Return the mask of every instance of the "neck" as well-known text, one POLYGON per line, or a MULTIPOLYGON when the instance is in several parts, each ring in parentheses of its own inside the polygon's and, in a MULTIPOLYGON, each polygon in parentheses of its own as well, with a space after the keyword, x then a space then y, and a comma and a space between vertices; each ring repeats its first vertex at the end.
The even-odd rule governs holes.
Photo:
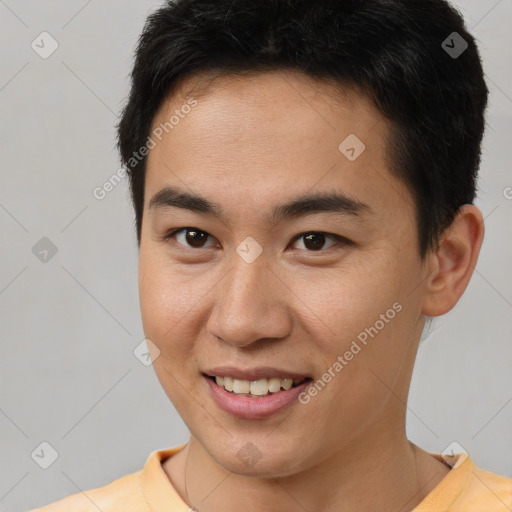
POLYGON ((289 476, 272 478, 247 477, 229 472, 210 457, 196 438, 192 436, 189 443, 184 449, 164 463, 164 469, 182 499, 200 512, 237 512, 241 510, 248 512, 298 510, 315 510, 325 512, 362 512, 378 510, 392 512, 413 510, 439 483, 449 473, 449 468, 407 440, 405 434, 400 436, 386 435, 381 432, 371 435, 366 433, 364 442, 360 439, 352 439, 350 444, 335 452, 321 462, 289 476))

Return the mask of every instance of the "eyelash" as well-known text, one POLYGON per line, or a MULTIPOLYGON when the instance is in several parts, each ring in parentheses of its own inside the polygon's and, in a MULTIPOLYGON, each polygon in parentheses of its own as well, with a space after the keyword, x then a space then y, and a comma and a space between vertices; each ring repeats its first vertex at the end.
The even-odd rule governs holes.
MULTIPOLYGON (((326 235, 327 237, 331 237, 337 241, 345 245, 354 245, 354 242, 342 236, 320 231, 307 231, 297 235, 293 238, 292 243, 309 234, 315 234, 326 235)), ((213 236, 207 232, 198 228, 192 227, 189 226, 175 229, 159 238, 161 238, 165 243, 171 243, 171 239, 173 239, 175 235, 183 231, 197 231, 205 234, 209 236, 213 236)), ((213 246, 211 246, 196 248, 191 247, 175 242, 181 247, 186 249, 195 250, 206 249, 213 246)), ((303 249, 307 252, 313 253, 318 252, 325 252, 335 247, 335 244, 327 249, 321 249, 317 251, 303 249)))

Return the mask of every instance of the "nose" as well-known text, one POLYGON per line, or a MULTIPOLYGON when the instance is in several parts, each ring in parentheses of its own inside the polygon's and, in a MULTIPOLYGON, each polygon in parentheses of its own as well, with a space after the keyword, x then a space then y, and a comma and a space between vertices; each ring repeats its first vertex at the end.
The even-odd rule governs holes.
POLYGON ((207 329, 210 334, 234 346, 241 347, 247 347, 263 339, 280 339, 289 335, 292 327, 292 322, 289 310, 290 291, 283 279, 278 277, 275 270, 270 269, 264 258, 260 258, 249 264, 241 258, 235 257, 233 267, 215 288, 214 304, 207 325, 207 329))

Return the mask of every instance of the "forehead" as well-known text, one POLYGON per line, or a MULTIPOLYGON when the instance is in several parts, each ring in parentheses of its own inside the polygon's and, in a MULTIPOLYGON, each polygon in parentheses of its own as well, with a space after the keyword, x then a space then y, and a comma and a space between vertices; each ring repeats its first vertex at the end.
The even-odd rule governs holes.
POLYGON ((293 71, 275 71, 239 76, 207 74, 185 78, 162 104, 152 123, 151 132, 160 129, 175 115, 173 126, 162 133, 162 137, 148 155, 145 202, 162 187, 173 184, 185 184, 205 196, 213 195, 229 200, 230 189, 234 200, 242 201, 242 194, 251 195, 277 204, 286 191, 298 196, 308 190, 335 188, 353 197, 361 197, 364 203, 372 196, 374 201, 385 201, 385 193, 398 194, 408 199, 405 187, 390 174, 387 153, 387 139, 391 126, 370 100, 354 87, 343 87, 293 71), (196 103, 193 108, 184 108, 192 100, 196 103))
MULTIPOLYGON (((171 91, 165 98, 153 119, 152 129, 168 120, 169 114, 181 108, 191 99, 196 100, 199 104, 203 119, 212 113, 227 118, 231 112, 233 118, 244 114, 248 123, 256 117, 270 119, 275 112, 287 112, 289 118, 299 114, 304 121, 292 131, 296 134, 302 126, 307 133, 322 123, 324 130, 337 131, 340 127, 324 114, 326 109, 337 117, 345 118, 353 130, 362 134, 368 121, 374 126, 377 123, 387 124, 385 119, 370 99, 355 85, 341 85, 332 79, 314 78, 296 70, 275 70, 263 72, 251 71, 228 74, 217 72, 205 72, 184 77, 175 83, 171 91)), ((259 125, 258 132, 271 127, 259 125)))

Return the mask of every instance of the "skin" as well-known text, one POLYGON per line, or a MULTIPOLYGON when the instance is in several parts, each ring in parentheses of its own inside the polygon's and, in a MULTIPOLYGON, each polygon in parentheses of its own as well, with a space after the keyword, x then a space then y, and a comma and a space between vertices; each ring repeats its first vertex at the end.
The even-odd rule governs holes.
MULTIPOLYGON (((144 332, 161 352, 153 364, 161 385, 191 432, 186 448, 163 463, 163 469, 184 501, 200 511, 324 511, 412 510, 448 473, 450 468, 407 440, 405 428, 406 405, 411 376, 425 317, 441 315, 452 309, 468 285, 484 234, 482 214, 475 206, 465 206, 441 238, 440 245, 423 259, 419 257, 413 198, 406 186, 389 171, 385 138, 391 127, 369 100, 351 88, 340 89, 293 72, 278 71, 247 77, 221 76, 207 92, 194 96, 199 104, 149 152, 140 250, 139 289, 144 332), (276 366, 319 379, 365 328, 370 327, 397 301, 404 308, 306 405, 297 402, 268 418, 256 420, 239 419, 220 409, 213 401, 201 373, 214 366, 231 365, 238 367, 276 366), (275 206, 306 193, 336 191, 368 204, 374 214, 346 215, 319 213, 270 225, 263 216, 275 206), (227 221, 179 208, 148 209, 149 199, 167 185, 200 195, 224 207, 227 221), (337 146, 353 132, 367 147, 355 161, 348 161, 337 146), (250 265, 237 254, 236 247, 249 235, 262 246, 263 253, 250 265), (198 228, 209 236, 195 247, 187 245, 186 231, 166 241, 162 237, 173 229, 198 228), (312 231, 338 235, 353 241, 352 245, 327 236, 316 252, 301 235, 312 231), (255 465, 248 465, 236 453, 250 441, 262 456, 255 465)), ((200 80, 184 80, 182 87, 164 102, 154 119, 153 128, 164 122, 186 102, 186 92, 200 80)))

